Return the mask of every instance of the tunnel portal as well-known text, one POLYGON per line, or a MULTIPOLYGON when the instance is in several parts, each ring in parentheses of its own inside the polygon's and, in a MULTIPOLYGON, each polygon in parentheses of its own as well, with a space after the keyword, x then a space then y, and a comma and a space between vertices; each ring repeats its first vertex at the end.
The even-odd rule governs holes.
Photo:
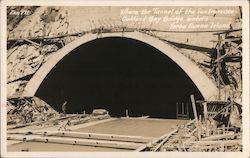
POLYGON ((130 116, 144 116, 149 115, 150 117, 163 118, 175 118, 176 112, 176 102, 190 103, 189 94, 194 94, 197 99, 204 99, 197 87, 182 69, 174 62, 164 54, 157 49, 147 44, 134 39, 118 37, 107 37, 97 39, 86 43, 76 48, 70 53, 65 56, 48 74, 38 89, 35 95, 39 97, 48 103, 56 110, 62 112, 61 106, 67 100, 67 113, 80 113, 84 111, 91 113, 93 109, 101 108, 108 110, 111 116, 119 117, 124 115, 127 108, 130 116))

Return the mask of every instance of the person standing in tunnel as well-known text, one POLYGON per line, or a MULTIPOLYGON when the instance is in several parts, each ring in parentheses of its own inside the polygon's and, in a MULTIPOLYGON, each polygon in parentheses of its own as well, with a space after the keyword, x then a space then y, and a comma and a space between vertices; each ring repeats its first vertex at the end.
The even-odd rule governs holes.
POLYGON ((67 101, 65 101, 62 106, 62 109, 63 115, 66 115, 66 107, 67 101))

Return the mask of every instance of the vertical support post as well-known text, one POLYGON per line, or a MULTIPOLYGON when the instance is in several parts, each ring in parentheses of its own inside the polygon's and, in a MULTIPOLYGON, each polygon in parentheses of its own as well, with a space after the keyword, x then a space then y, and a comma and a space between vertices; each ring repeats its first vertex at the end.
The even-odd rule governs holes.
POLYGON ((184 107, 184 103, 182 101, 182 108, 181 106, 182 110, 181 108, 182 112, 182 116, 184 119, 185 113, 184 109, 185 111, 184 107))
POLYGON ((223 131, 223 135, 225 135, 225 125, 224 124, 222 125, 223 131))
POLYGON ((191 97, 192 106, 193 110, 196 123, 198 123, 198 119, 196 107, 194 96, 193 94, 189 97, 191 97))
POLYGON ((199 122, 199 121, 197 113, 195 101, 193 93, 190 97, 191 99, 193 111, 195 119, 195 123, 198 133, 198 138, 200 141, 200 134, 199 129, 200 131, 199 122))
POLYGON ((222 140, 220 151, 221 152, 225 151, 224 148, 225 148, 224 143, 222 140))
POLYGON ((189 104, 187 102, 186 106, 187 104, 187 110, 186 108, 187 112, 187 119, 189 119, 190 118, 189 113, 189 104))
MULTIPOLYGON (((239 89, 243 90, 241 89, 243 89, 242 82, 242 71, 240 71, 240 80, 239 89)), ((240 63, 240 70, 242 70, 242 60, 240 63)))
POLYGON ((207 106, 207 102, 204 102, 203 104, 204 114, 204 118, 206 122, 208 118, 208 111, 207 106))
POLYGON ((208 117, 208 113, 207 102, 204 102, 203 105, 204 119, 204 121, 206 125, 206 136, 209 136, 209 130, 210 132, 209 128, 208 117))
MULTIPOLYGON (((221 93, 220 90, 221 92, 220 88, 221 90, 220 83, 221 76, 220 73, 221 67, 220 60, 218 60, 217 63, 217 79, 218 93, 218 99, 220 100, 221 93)), ((218 38, 217 49, 217 59, 219 59, 221 55, 220 52, 221 38, 220 34, 218 34, 218 38)))
POLYGON ((198 139, 201 140, 202 131, 201 124, 201 120, 202 122, 201 117, 201 115, 199 115, 199 119, 198 130, 198 139))
POLYGON ((126 109, 126 116, 128 119, 129 116, 128 109, 126 109))
POLYGON ((176 117, 178 120, 178 101, 176 104, 176 117))

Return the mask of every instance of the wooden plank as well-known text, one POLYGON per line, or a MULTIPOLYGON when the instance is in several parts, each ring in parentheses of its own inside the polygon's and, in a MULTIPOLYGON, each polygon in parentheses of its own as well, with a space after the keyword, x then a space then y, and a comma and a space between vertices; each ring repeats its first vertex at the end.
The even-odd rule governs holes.
POLYGON ((242 140, 219 140, 221 141, 215 140, 217 141, 196 141, 188 142, 192 145, 221 145, 219 144, 224 143, 225 146, 238 145, 236 144, 241 145, 242 145, 242 140))
MULTIPOLYGON (((160 143, 160 145, 158 145, 154 148, 158 150, 159 148, 160 147, 166 142, 168 138, 172 137, 174 134, 175 133, 177 132, 177 129, 173 130, 172 132, 165 134, 162 136, 156 139, 155 139, 147 144, 140 147, 136 150, 134 151, 136 152, 140 152, 145 150, 145 149, 153 147, 154 144, 160 143)), ((192 122, 193 124, 195 120, 191 120, 191 121, 184 125, 187 126, 188 126, 192 124, 192 122)))
POLYGON ((41 47, 42 45, 33 41, 28 39, 23 39, 26 41, 34 45, 35 46, 41 47))
POLYGON ((226 34, 232 32, 242 31, 242 29, 229 29, 231 30, 227 30, 216 33, 213 34, 215 35, 226 34))
POLYGON ((193 110, 195 118, 195 125, 197 129, 198 133, 197 131, 198 137, 199 141, 201 139, 201 135, 200 130, 201 132, 200 125, 197 113, 196 106, 195 102, 194 95, 192 95, 190 96, 193 110))
POLYGON ((194 96, 195 95, 191 95, 190 98, 191 98, 192 106, 195 118, 196 123, 198 123, 198 117, 196 107, 194 96))
MULTIPOLYGON (((229 42, 242 40, 242 37, 232 37, 234 38, 229 38, 221 39, 221 41, 225 42, 229 42)), ((209 40, 212 42, 218 42, 218 40, 209 40)))
POLYGON ((215 135, 211 136, 201 139, 201 141, 214 140, 224 139, 233 138, 237 136, 239 136, 239 134, 229 133, 229 134, 215 135))
POLYGON ((153 151, 158 151, 163 144, 169 139, 171 135, 179 131, 177 129, 168 134, 168 136, 166 137, 155 147, 153 151))
POLYGON ((134 150, 141 146, 141 144, 140 143, 122 142, 118 142, 102 140, 97 140, 83 139, 71 138, 51 137, 47 137, 35 136, 37 137, 31 136, 18 136, 17 135, 8 137, 7 136, 8 140, 16 140, 30 142, 34 142, 53 143, 61 144, 76 145, 90 146, 101 147, 107 147, 114 148, 125 149, 134 150))
POLYGON ((207 103, 205 102, 203 103, 204 113, 204 117, 206 121, 208 117, 207 114, 208 112, 207 107, 207 103))
POLYGON ((30 135, 43 136, 52 137, 52 136, 56 137, 60 137, 65 138, 65 137, 69 138, 73 138, 92 139, 105 140, 114 141, 121 141, 128 142, 143 143, 147 143, 153 139, 152 137, 133 136, 122 135, 108 134, 89 133, 76 132, 66 131, 60 132, 62 131, 50 131, 46 132, 32 131, 18 131, 14 132, 8 132, 8 135, 14 134, 25 135, 29 134, 30 135))
POLYGON ((219 62, 220 60, 228 56, 228 54, 225 54, 215 60, 215 63, 219 62))

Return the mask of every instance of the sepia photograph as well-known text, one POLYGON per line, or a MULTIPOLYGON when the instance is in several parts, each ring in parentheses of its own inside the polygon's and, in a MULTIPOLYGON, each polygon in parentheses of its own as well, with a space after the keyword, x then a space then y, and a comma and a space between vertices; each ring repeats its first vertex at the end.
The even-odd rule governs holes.
POLYGON ((220 1, 212 3, 208 1, 199 2, 145 1, 92 1, 61 1, 34 2, 26 0, 21 2, 15 1, 5 1, 1 2, 1 142, 1 157, 154 157, 240 157, 249 158, 249 22, 249 3, 245 1, 220 1))

